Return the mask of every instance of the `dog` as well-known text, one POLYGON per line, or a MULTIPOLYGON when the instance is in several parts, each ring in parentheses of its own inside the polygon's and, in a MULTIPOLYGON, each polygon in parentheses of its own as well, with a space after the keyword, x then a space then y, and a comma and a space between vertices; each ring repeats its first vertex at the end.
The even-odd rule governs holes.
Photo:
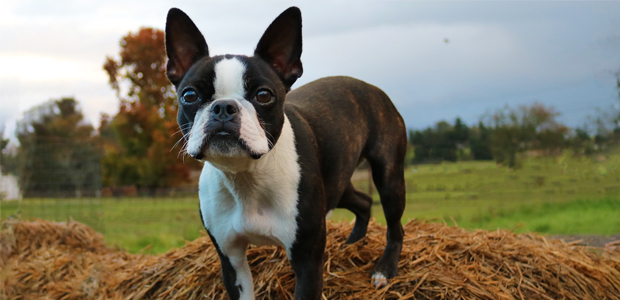
POLYGON ((373 180, 379 193, 387 224, 387 244, 372 273, 372 282, 379 288, 396 275, 404 235, 401 220, 405 204, 404 163, 407 141, 404 121, 387 95, 377 87, 350 77, 332 77, 322 78, 291 91, 291 87, 302 74, 302 30, 301 11, 296 7, 291 7, 278 16, 269 26, 258 43, 253 56, 233 55, 210 56, 205 38, 189 17, 179 9, 173 8, 168 12, 165 33, 168 60, 166 74, 176 89, 179 107, 177 119, 186 141, 185 150, 189 156, 205 162, 199 181, 200 216, 220 258, 224 285, 231 299, 254 299, 254 287, 246 255, 247 245, 278 245, 285 248, 296 278, 295 299, 321 299, 324 251, 326 240, 326 217, 334 208, 347 208, 356 215, 355 225, 345 243, 353 243, 365 237, 371 212, 372 198, 354 188, 351 178, 356 167, 366 160, 371 167, 373 180))

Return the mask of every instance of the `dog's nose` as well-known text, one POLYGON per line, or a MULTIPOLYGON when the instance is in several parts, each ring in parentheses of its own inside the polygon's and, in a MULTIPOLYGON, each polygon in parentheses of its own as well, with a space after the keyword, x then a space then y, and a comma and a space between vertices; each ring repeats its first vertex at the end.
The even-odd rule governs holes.
POLYGON ((211 112, 211 117, 215 120, 222 122, 226 122, 232 120, 234 116, 239 113, 239 108, 237 104, 234 100, 218 100, 212 105, 211 112))

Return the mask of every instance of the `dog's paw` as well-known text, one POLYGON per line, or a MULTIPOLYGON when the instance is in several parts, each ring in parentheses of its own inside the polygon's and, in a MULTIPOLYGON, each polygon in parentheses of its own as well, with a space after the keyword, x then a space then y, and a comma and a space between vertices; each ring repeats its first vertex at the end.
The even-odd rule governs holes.
POLYGON ((372 279, 373 283, 377 289, 387 286, 388 282, 388 280, 386 277, 386 276, 379 272, 372 274, 372 279))

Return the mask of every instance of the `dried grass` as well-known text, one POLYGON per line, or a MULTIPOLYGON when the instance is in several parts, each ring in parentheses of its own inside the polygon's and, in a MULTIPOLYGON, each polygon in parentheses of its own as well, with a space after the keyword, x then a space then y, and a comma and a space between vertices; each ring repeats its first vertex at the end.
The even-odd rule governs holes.
MULTIPOLYGON (((374 222, 370 224, 368 237, 353 245, 343 246, 352 224, 328 222, 328 237, 325 258, 323 299, 573 299, 620 299, 620 251, 614 242, 603 248, 591 248, 547 240, 542 236, 531 234, 514 234, 508 231, 483 231, 469 232, 457 227, 449 227, 443 224, 412 221, 405 225, 406 236, 399 267, 399 276, 390 282, 387 287, 377 290, 370 284, 370 273, 385 244, 385 228, 374 222)), ((105 247, 102 236, 89 227, 76 222, 58 223, 43 221, 6 223, 0 237, 0 262, 3 290, 0 296, 5 299, 228 299, 220 278, 220 264, 216 253, 208 237, 203 236, 181 248, 159 255, 135 255, 105 247)), ((253 273, 257 299, 293 299, 294 277, 283 250, 275 247, 253 247, 248 250, 248 257, 253 273)))

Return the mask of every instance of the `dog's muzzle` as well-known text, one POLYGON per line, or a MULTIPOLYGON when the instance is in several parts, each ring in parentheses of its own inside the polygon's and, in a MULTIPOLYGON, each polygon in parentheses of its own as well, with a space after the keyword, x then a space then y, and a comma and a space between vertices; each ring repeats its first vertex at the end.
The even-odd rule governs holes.
POLYGON ((228 99, 220 99, 214 101, 209 108, 208 115, 208 121, 205 127, 204 126, 205 135, 199 152, 191 156, 196 159, 200 159, 204 158, 203 151, 209 147, 216 147, 217 151, 227 152, 228 147, 234 147, 240 143, 239 137, 240 123, 241 123, 240 116, 241 114, 239 105, 236 100, 228 99))

